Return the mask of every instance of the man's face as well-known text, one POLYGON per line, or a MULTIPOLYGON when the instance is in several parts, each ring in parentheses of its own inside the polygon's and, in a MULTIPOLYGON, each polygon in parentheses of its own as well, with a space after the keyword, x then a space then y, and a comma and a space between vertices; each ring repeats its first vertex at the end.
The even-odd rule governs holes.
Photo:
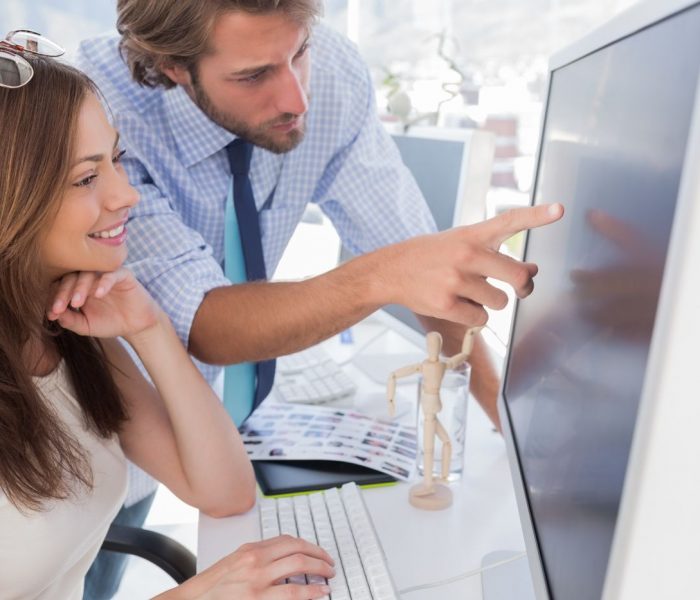
POLYGON ((286 152, 297 146, 303 138, 308 101, 310 62, 308 47, 309 30, 280 12, 254 16, 243 12, 228 12, 219 17, 213 29, 210 41, 211 52, 201 57, 183 85, 202 111, 217 124, 256 145, 276 153, 286 152))

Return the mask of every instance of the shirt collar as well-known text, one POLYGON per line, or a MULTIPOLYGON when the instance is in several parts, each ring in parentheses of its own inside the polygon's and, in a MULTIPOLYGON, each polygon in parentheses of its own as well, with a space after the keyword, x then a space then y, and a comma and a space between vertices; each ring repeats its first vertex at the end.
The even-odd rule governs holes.
POLYGON ((188 168, 208 157, 213 155, 228 145, 236 136, 215 123, 198 108, 182 87, 178 85, 166 91, 164 97, 166 112, 172 133, 180 152, 180 156, 184 166, 188 168))

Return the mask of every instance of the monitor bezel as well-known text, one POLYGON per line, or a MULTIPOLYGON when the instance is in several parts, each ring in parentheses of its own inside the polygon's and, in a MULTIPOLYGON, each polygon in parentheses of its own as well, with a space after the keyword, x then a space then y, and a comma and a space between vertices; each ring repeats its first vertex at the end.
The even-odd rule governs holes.
MULTIPOLYGON (((546 125, 552 75, 555 71, 685 10, 700 4, 699 0, 666 0, 662 2, 644 2, 632 7, 578 41, 553 55, 548 64, 547 92, 543 108, 530 203, 533 205, 539 177, 539 168, 546 125)), ((650 349, 649 365, 656 365, 664 351, 662 338, 673 309, 670 289, 679 279, 677 264, 683 261, 682 235, 678 230, 689 225, 694 202, 700 201, 700 176, 687 166, 700 164, 700 88, 699 84, 690 129, 676 211, 672 228, 667 259, 650 349)), ((646 448, 645 440, 639 439, 649 435, 652 428, 651 416, 654 397, 651 382, 656 380, 660 368, 650 367, 646 373, 628 465, 605 580, 603 598, 618 598, 610 589, 620 590, 622 585, 619 569, 614 568, 624 564, 627 545, 622 539, 630 536, 632 505, 638 500, 629 487, 639 488, 639 479, 646 448)), ((511 344, 507 348, 498 400, 498 409, 519 511, 535 595, 539 600, 550 599, 550 594, 517 449, 515 445, 504 396, 505 374, 510 361, 511 344)), ((511 321, 509 339, 512 339, 519 300, 517 300, 511 321)), ((528 237, 526 236, 524 253, 527 249, 528 237)))

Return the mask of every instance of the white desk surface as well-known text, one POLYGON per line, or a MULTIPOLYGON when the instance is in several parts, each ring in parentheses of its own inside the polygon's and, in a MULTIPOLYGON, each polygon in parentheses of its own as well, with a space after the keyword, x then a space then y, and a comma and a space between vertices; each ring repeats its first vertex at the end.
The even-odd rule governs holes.
MULTIPOLYGON (((443 511, 431 512, 415 509, 408 502, 409 484, 401 483, 388 487, 364 490, 363 495, 382 543, 397 590, 448 579, 479 568, 484 555, 500 550, 523 551, 524 545, 503 438, 493 431, 489 421, 474 401, 469 401, 464 473, 461 481, 450 485, 454 495, 453 506, 443 511)), ((244 543, 260 540, 258 508, 243 515, 217 520, 200 514, 198 533, 198 571, 203 570, 244 543)), ((359 383, 359 390, 352 402, 357 408, 375 416, 386 416, 385 392, 383 387, 373 383, 349 363, 345 369, 359 383)), ((403 597, 412 600, 435 600, 439 598, 481 599, 481 581, 479 575, 444 586, 408 593, 403 597)), ((361 347, 379 331, 370 324, 353 329, 356 341, 354 345, 341 345, 337 337, 323 345, 336 360, 342 361, 360 348, 364 351, 377 344, 397 344, 393 339, 378 340, 365 348, 361 347)), ((409 419, 415 403, 415 381, 399 386, 397 397, 397 413, 409 419)))

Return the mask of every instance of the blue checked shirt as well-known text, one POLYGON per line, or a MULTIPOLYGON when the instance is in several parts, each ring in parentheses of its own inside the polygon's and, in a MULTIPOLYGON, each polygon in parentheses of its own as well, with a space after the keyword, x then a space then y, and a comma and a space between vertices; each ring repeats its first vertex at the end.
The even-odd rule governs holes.
MULTIPOLYGON (((224 207, 231 180, 225 146, 236 137, 207 118, 179 86, 170 90, 143 88, 134 83, 118 51, 118 37, 111 35, 83 41, 78 52, 77 64, 95 80, 106 98, 127 152, 123 163, 132 184, 138 188, 142 201, 130 212, 128 244, 129 266, 169 315, 182 341, 187 345, 194 316, 208 290, 230 284, 223 274, 224 246, 224 207)), ((345 246, 353 253, 361 253, 436 229, 434 221, 414 181, 377 117, 373 89, 369 73, 355 47, 347 39, 319 24, 312 35, 311 49, 310 103, 304 141, 295 149, 281 156, 256 147, 252 159, 250 177, 259 213, 263 248, 267 273, 272 274, 309 201, 317 204, 333 222, 345 246)), ((221 368, 199 363, 200 369, 211 383, 221 368)))

